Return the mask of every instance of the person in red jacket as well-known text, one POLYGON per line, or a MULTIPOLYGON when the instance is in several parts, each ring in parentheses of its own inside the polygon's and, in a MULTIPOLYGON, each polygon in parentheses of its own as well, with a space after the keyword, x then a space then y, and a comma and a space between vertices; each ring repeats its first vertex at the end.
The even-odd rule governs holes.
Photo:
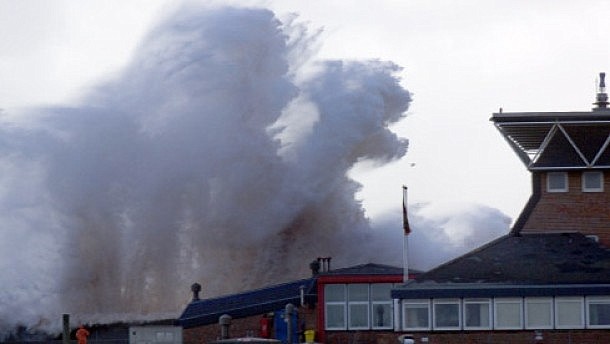
POLYGON ((87 344, 87 338, 90 334, 90 332, 86 329, 85 329, 83 325, 80 325, 79 329, 76 332, 76 336, 78 343, 79 344, 87 344))

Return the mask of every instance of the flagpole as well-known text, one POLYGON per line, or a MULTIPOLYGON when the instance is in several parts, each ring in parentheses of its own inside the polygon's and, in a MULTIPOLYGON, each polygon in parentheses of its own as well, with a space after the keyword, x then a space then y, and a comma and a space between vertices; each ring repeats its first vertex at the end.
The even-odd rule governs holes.
POLYGON ((409 279, 408 257, 408 236, 406 235, 404 236, 403 245, 403 283, 407 283, 409 279))
POLYGON ((403 282, 407 283, 409 279, 408 253, 408 237, 411 230, 409 224, 408 220, 407 207, 407 187, 403 185, 403 228, 404 232, 403 243, 403 282))

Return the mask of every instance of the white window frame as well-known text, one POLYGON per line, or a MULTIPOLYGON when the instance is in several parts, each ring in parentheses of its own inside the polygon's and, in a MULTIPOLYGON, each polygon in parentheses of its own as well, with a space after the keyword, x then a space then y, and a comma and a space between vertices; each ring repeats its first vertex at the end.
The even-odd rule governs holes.
POLYGON ((344 301, 327 301, 326 294, 326 289, 325 292, 324 308, 325 312, 324 314, 325 318, 324 321, 326 330, 346 330, 348 321, 347 306, 347 288, 345 284, 325 284, 325 288, 329 286, 343 286, 344 301), (336 327, 330 327, 328 323, 328 306, 342 306, 343 310, 343 326, 336 327))
POLYGON ((555 312, 554 319, 554 324, 556 329, 581 329, 585 328, 585 312, 584 297, 555 297, 554 302, 554 308, 555 312), (559 318, 561 314, 559 310, 562 304, 569 304, 576 305, 576 309, 580 310, 580 324, 560 324, 559 318))
POLYGON ((582 189, 583 192, 603 192, 604 190, 604 173, 601 171, 586 171, 582 173, 581 181, 582 189), (600 185, 597 187, 587 187, 585 181, 587 175, 599 175, 600 185))
POLYGON ((370 294, 370 285, 365 283, 354 283, 352 284, 347 284, 347 314, 348 312, 347 321, 347 326, 348 330, 367 330, 371 328, 371 317, 370 294), (366 306, 366 314, 367 324, 364 326, 353 326, 351 323, 352 315, 351 306, 366 306), (352 301, 350 300, 349 289, 355 286, 365 286, 367 291, 367 295, 366 300, 352 301))
POLYGON ((461 301, 460 299, 433 299, 432 306, 432 327, 434 330, 438 330, 442 331, 447 330, 449 331, 454 330, 461 330, 462 326, 462 322, 461 301), (458 317, 458 326, 438 326, 437 323, 436 305, 457 305, 458 317))
POLYGON ((488 330, 492 329, 493 320, 492 315, 492 311, 493 309, 492 304, 492 300, 489 298, 464 298, 462 307, 463 307, 462 313, 463 315, 463 322, 462 320, 464 330, 488 330), (488 305, 488 326, 468 326, 467 321, 468 316, 467 305, 471 304, 480 304, 478 305, 484 304, 488 305))
POLYGON ((586 324, 587 328, 596 329, 606 329, 610 328, 610 324, 599 325, 595 324, 591 324, 590 306, 594 304, 601 304, 610 306, 610 296, 598 296, 594 297, 587 297, 585 301, 586 307, 585 306, 586 314, 586 324))
POLYGON ((553 301, 553 297, 526 297, 524 301, 524 323, 526 329, 553 329, 554 322, 553 301), (548 315, 549 323, 545 325, 530 325, 529 312, 530 308, 536 307, 533 304, 542 304, 548 306, 548 315))
POLYGON ((546 176, 547 192, 552 193, 557 193, 568 192, 569 188, 568 172, 547 172, 546 176), (562 188, 553 188, 552 189, 550 179, 551 181, 551 176, 562 177, 563 177, 564 183, 564 187, 562 188))
POLYGON ((494 308, 493 312, 494 316, 494 329, 507 330, 519 330, 523 329, 524 320, 523 309, 523 302, 522 298, 494 298, 494 308), (501 307, 499 306, 505 304, 519 304, 519 320, 520 326, 503 326, 498 324, 498 311, 501 307))
POLYGON ((432 322, 432 318, 431 316, 432 312, 431 301, 428 299, 406 299, 402 301, 402 329, 406 331, 427 331, 431 330, 432 322), (427 309, 427 326, 423 327, 408 327, 406 321, 407 321, 406 310, 408 305, 412 305, 423 306, 427 309))
POLYGON ((374 330, 389 329, 393 329, 394 324, 393 309, 393 303, 390 294, 388 294, 388 299, 383 301, 379 300, 373 300, 373 289, 377 286, 386 285, 390 286, 390 291, 393 286, 393 283, 373 283, 369 285, 370 290, 370 294, 369 292, 371 303, 370 314, 371 324, 371 328, 374 330), (376 325, 375 320, 376 305, 389 305, 389 321, 390 321, 389 325, 384 326, 380 326, 376 325))

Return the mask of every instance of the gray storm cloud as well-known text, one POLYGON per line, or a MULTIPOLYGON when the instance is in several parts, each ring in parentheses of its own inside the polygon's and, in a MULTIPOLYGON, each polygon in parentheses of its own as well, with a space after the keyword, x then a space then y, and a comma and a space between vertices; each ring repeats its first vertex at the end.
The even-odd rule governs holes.
POLYGON ((392 161, 404 155, 408 143, 391 132, 387 127, 403 118, 411 99, 396 75, 400 69, 392 63, 379 61, 317 61, 307 58, 315 45, 305 26, 294 22, 282 23, 268 9, 218 8, 183 8, 151 31, 119 78, 94 88, 76 107, 36 109, 20 116, 3 117, 0 139, 0 161, 3 171, 0 181, 0 276, 3 286, 0 292, 0 330, 5 332, 17 325, 44 330, 57 331, 61 313, 71 313, 76 321, 91 322, 175 316, 189 299, 188 288, 195 280, 203 284, 206 297, 306 275, 308 261, 320 255, 334 256, 338 264, 371 259, 375 253, 365 245, 372 232, 361 205, 354 197, 360 186, 346 174, 361 159, 392 161))

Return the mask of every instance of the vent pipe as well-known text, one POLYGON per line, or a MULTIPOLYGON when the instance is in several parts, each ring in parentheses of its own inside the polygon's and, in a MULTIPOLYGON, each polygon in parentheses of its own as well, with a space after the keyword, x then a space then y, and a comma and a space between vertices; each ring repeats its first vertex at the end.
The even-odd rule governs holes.
POLYGON ((70 315, 66 313, 62 315, 62 322, 63 328, 62 343, 65 344, 70 344, 70 315))
POLYGON ((200 284, 199 283, 195 283, 191 285, 191 290, 193 294, 192 301, 198 301, 200 300, 199 293, 201 292, 202 288, 200 284))
POLYGON ((224 314, 219 317, 219 324, 221 328, 221 339, 228 339, 229 337, 229 329, 231 324, 232 318, 229 314, 224 314))
POLYGON ((305 289, 306 287, 304 285, 300 285, 299 287, 299 291, 300 305, 301 307, 305 306, 305 289))
POLYGON ((285 307, 284 321, 286 322, 287 340, 286 344, 293 344, 293 331, 296 329, 293 329, 292 318, 293 313, 294 314, 295 310, 294 305, 290 303, 287 303, 285 307))
POLYGON ((596 98, 596 102, 593 104, 597 106, 594 110, 605 110, 607 109, 609 104, 608 100, 608 96, 606 92, 605 79, 605 74, 606 73, 603 72, 599 73, 599 81, 598 92, 596 98))

